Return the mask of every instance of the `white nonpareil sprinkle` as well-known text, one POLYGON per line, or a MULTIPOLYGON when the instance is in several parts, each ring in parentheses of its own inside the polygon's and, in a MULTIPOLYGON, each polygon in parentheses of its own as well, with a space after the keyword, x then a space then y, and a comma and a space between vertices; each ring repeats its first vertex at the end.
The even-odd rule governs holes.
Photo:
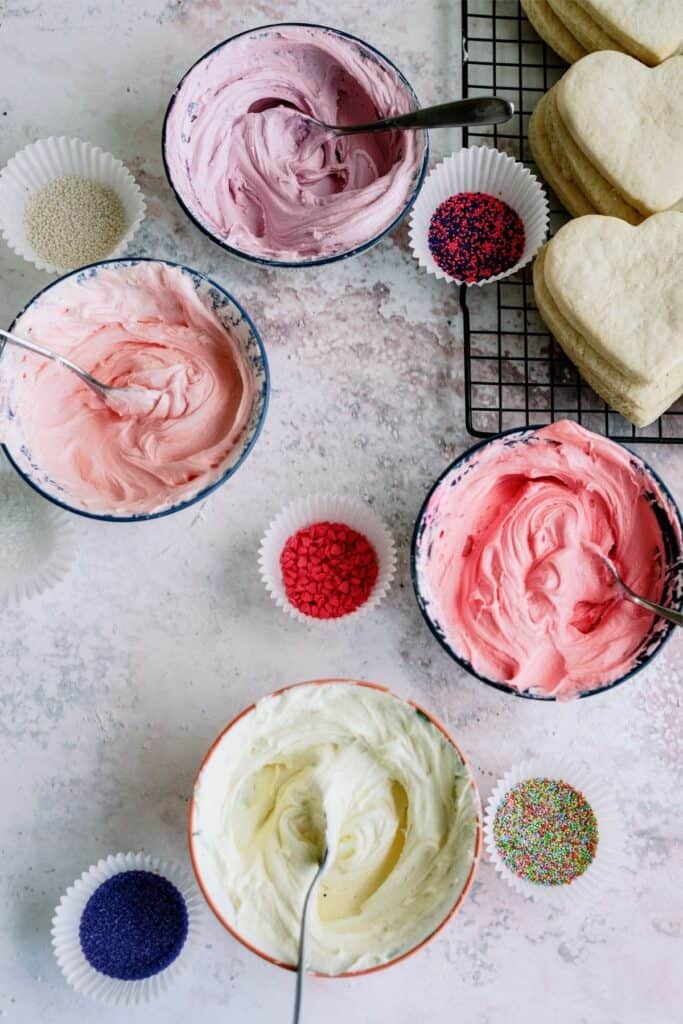
POLYGON ((70 175, 53 180, 45 185, 27 202, 24 218, 28 241, 37 255, 47 262, 66 270, 71 269, 106 258, 116 247, 126 230, 125 212, 120 199, 113 189, 83 177, 70 175))

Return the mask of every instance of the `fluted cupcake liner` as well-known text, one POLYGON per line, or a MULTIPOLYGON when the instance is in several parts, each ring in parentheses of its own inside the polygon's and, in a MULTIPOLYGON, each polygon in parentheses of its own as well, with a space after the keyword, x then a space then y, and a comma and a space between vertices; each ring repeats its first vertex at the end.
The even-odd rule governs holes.
POLYGON ((128 852, 110 855, 85 871, 61 898, 52 920, 52 943, 55 956, 66 981, 77 991, 105 1003, 131 1005, 145 1002, 165 992, 187 963, 192 950, 197 944, 204 916, 204 905, 191 873, 176 863, 141 853, 128 852), (178 956, 166 968, 147 978, 132 981, 122 980, 105 975, 90 965, 82 950, 79 931, 82 916, 89 899, 98 888, 110 878, 127 871, 144 871, 159 875, 171 883, 179 892, 185 904, 188 918, 187 936, 178 956))
POLYGON ((484 819, 484 842, 489 857, 499 875, 520 895, 565 909, 590 902, 612 884, 618 869, 623 846, 622 825, 611 788, 605 781, 580 762, 558 756, 538 756, 512 767, 497 783, 486 804, 484 819), (515 874, 505 862, 496 844, 494 830, 496 813, 508 792, 520 783, 539 778, 566 783, 581 794, 592 808, 597 823, 598 841, 594 859, 583 873, 566 884, 549 885, 532 882, 515 874))
POLYGON ((379 604, 387 593, 395 573, 396 555, 393 539, 380 517, 367 505, 361 501, 333 495, 319 495, 296 500, 283 509, 270 524, 261 542, 258 559, 260 575, 268 592, 279 607, 298 620, 308 623, 335 624, 366 613, 379 604), (280 557, 287 540, 301 530, 320 522, 342 523, 366 537, 374 549, 378 560, 378 575, 372 590, 365 602, 354 611, 334 618, 324 619, 304 614, 292 605, 287 596, 281 570, 280 557))
POLYGON ((24 216, 27 203, 42 187, 54 180, 67 176, 86 178, 115 191, 122 204, 125 217, 125 231, 114 248, 99 259, 113 258, 124 254, 145 215, 145 199, 133 177, 121 161, 98 147, 77 138, 51 136, 28 145, 14 156, 0 173, 0 232, 11 249, 41 270, 51 273, 62 273, 74 267, 59 267, 44 260, 33 248, 28 238, 24 216))
POLYGON ((0 576, 0 609, 9 607, 36 596, 60 582, 71 568, 76 553, 75 532, 71 519, 58 508, 47 503, 34 491, 7 465, 0 464, 0 504, 2 515, 0 519, 0 547, 2 551, 2 572, 0 576))
POLYGON ((459 285, 478 286, 492 283, 512 275, 531 261, 543 243, 548 232, 549 210, 547 198, 539 181, 522 163, 491 147, 480 146, 463 149, 447 157, 432 170, 426 179, 410 216, 410 239, 413 255, 421 267, 439 279, 459 285), (474 282, 464 282, 449 275, 438 266, 429 248, 428 237, 431 218, 441 203, 453 196, 465 192, 482 192, 500 199, 513 209, 523 221, 525 232, 525 243, 522 255, 517 263, 502 273, 474 282))

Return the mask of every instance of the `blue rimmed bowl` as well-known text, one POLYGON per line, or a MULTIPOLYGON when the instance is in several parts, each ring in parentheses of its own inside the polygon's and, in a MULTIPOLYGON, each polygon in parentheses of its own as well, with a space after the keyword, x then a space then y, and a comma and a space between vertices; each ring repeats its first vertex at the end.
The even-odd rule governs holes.
POLYGON ((20 424, 21 418, 13 393, 11 360, 21 358, 21 351, 5 343, 0 344, 0 376, 5 382, 6 391, 0 404, 0 434, 4 440, 2 447, 11 465, 35 491, 62 508, 88 518, 113 522, 127 522, 151 520, 180 511, 200 501, 234 475, 252 450, 261 432, 267 411, 270 388, 269 368, 265 349, 258 331, 249 315, 231 294, 211 279, 193 269, 170 261, 138 257, 102 261, 66 274, 37 293, 16 316, 10 328, 14 330, 23 314, 40 302, 46 294, 73 277, 83 280, 96 275, 102 269, 117 270, 143 263, 158 263, 177 268, 189 276, 201 300, 213 310, 238 344, 245 362, 251 367, 255 382, 255 396, 248 422, 238 443, 215 470, 215 477, 190 497, 171 505, 162 505, 154 511, 134 514, 95 512, 79 506, 60 484, 40 467, 23 441, 20 424))
MULTIPOLYGON (((418 514, 411 545, 411 575, 418 606, 430 630, 444 650, 466 671, 487 685, 515 696, 538 700, 553 701, 558 698, 531 689, 521 690, 477 672, 467 658, 457 649, 441 622, 439 608, 430 600, 426 571, 440 526, 438 516, 432 512, 437 507, 440 496, 446 489, 457 487, 461 480, 475 470, 481 457, 494 445, 512 446, 525 444, 540 427, 511 429, 475 444, 448 466, 431 487, 418 514)), ((643 459, 621 445, 627 451, 634 467, 646 481, 644 493, 655 514, 662 536, 666 565, 661 603, 677 609, 683 607, 683 519, 674 498, 656 472, 643 459)), ((582 692, 577 696, 586 697, 610 690, 629 679, 648 665, 662 649, 676 627, 662 618, 655 618, 628 670, 620 676, 582 692)))
POLYGON ((266 267, 306 267, 321 266, 350 258, 371 248, 397 227, 409 212, 418 195, 427 171, 429 155, 428 133, 422 130, 422 152, 411 189, 402 207, 381 231, 354 247, 323 256, 300 259, 265 257, 231 245, 208 225, 182 183, 174 179, 168 158, 167 151, 177 113, 176 104, 182 104, 179 133, 182 143, 187 144, 196 104, 191 88, 200 79, 204 64, 218 53, 244 37, 260 38, 267 33, 287 28, 310 29, 333 35, 352 42, 368 60, 373 60, 391 72, 410 98, 415 109, 420 105, 414 90, 403 74, 390 59, 369 43, 350 33, 331 27, 309 22, 281 22, 260 26, 237 34, 221 42, 205 53, 189 68, 176 87, 167 108, 162 129, 162 157, 167 178, 179 204, 190 220, 206 235, 226 251, 240 259, 266 267))

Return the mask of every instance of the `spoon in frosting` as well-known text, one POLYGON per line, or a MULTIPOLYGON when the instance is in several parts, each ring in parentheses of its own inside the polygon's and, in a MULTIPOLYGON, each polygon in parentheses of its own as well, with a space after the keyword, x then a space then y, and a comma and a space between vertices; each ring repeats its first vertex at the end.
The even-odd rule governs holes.
POLYGON ((304 158, 311 156, 314 151, 326 141, 335 137, 354 134, 402 130, 499 124, 509 120, 514 114, 514 104, 498 96, 469 98, 420 109, 405 114, 383 118, 375 121, 350 125, 331 125, 298 110, 293 111, 293 117, 300 122, 303 129, 299 141, 306 141, 304 158))
POLYGON ((369 122, 350 125, 331 125, 300 111, 296 111, 296 116, 327 134, 335 136, 392 130, 423 129, 442 127, 459 127, 479 125, 490 125, 502 123, 510 119, 514 113, 514 104, 499 97, 478 97, 450 102, 416 110, 400 115, 388 117, 369 122))
POLYGON ((0 328, 0 336, 14 345, 54 361, 74 373, 104 401, 111 410, 122 417, 149 414, 164 393, 159 390, 132 385, 124 387, 116 387, 103 383, 72 361, 56 352, 35 343, 19 337, 0 328))
POLYGON ((604 553, 600 552, 599 556, 619 586, 625 598, 635 604, 650 611, 679 626, 683 626, 683 613, 655 603, 635 593, 622 579, 613 563, 604 553))
POLYGON ((300 1018, 302 995, 302 988, 306 962, 305 958, 307 917, 310 899, 326 867, 329 858, 330 848, 328 837, 327 818, 325 814, 324 819, 325 832, 323 836, 323 844, 319 855, 318 866, 305 897, 302 911, 297 968, 297 973, 293 1019, 293 1024, 298 1024, 300 1018))

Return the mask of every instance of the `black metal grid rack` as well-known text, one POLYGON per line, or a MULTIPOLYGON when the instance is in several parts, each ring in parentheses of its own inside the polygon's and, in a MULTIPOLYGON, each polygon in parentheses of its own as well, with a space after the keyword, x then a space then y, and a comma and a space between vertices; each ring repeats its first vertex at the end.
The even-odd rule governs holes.
MULTIPOLYGON (((546 329, 534 301, 530 266, 512 277, 483 288, 462 288, 460 297, 464 321, 467 430, 475 437, 486 437, 509 428, 546 423, 571 417, 593 431, 623 442, 656 443, 683 443, 683 401, 678 402, 654 424, 640 430, 608 407, 583 380, 546 329)), ((463 145, 492 145, 519 159, 538 174, 527 141, 528 120, 538 100, 559 78, 568 66, 540 40, 524 15, 518 0, 462 0, 463 52, 463 96, 474 96, 495 93, 513 101, 516 112, 511 120, 500 126, 464 129, 463 145)), ((550 189, 551 234, 569 217, 550 189)))

